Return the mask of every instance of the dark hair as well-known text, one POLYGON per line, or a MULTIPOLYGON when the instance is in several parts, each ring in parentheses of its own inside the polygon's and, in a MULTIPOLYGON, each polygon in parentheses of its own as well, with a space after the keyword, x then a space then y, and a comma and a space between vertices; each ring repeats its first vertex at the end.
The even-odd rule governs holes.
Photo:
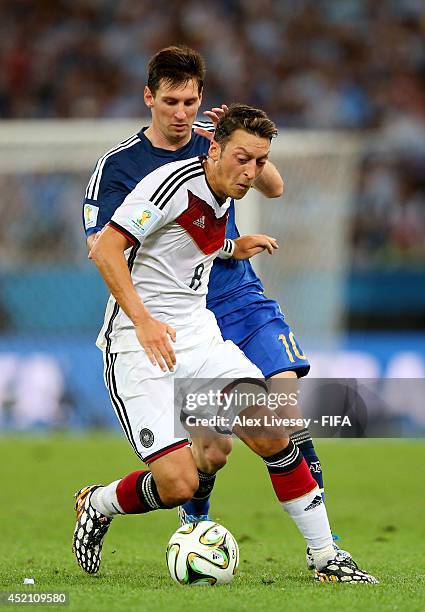
POLYGON ((203 58, 197 51, 185 46, 169 46, 156 53, 150 60, 148 66, 148 76, 147 85, 154 96, 159 87, 162 80, 171 86, 184 85, 191 79, 198 80, 198 93, 201 93, 205 76, 205 66, 203 58))
POLYGON ((245 130, 247 132, 270 140, 277 135, 277 129, 273 121, 269 119, 266 113, 259 109, 244 104, 236 103, 230 106, 228 110, 218 122, 214 135, 214 139, 221 145, 225 145, 230 138, 233 132, 239 129, 245 130))

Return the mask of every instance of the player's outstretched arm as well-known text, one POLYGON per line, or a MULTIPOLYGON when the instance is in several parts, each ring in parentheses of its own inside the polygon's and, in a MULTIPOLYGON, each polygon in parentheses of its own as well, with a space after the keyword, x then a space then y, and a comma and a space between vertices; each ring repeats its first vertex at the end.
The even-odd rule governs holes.
POLYGON ((276 239, 266 235, 245 235, 234 240, 235 247, 233 252, 232 257, 236 259, 248 259, 259 253, 266 251, 270 254, 273 254, 274 250, 278 249, 279 247, 276 239))
POLYGON ((169 340, 175 341, 176 335, 175 329, 152 317, 137 293, 130 274, 124 252, 131 245, 126 237, 108 226, 97 236, 93 244, 89 257, 93 259, 108 287, 122 309, 132 321, 139 341, 153 365, 159 365, 163 371, 169 370, 173 371, 176 360, 175 354, 169 340))
POLYGON ((278 170, 268 159, 259 178, 257 178, 252 186, 262 193, 266 198, 274 198, 282 196, 284 192, 284 182, 278 170))

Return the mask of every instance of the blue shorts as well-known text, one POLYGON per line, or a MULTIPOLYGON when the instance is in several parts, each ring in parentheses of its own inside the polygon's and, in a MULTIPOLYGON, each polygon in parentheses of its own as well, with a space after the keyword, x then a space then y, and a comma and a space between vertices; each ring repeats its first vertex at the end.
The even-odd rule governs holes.
MULTIPOLYGON (((241 305, 242 299, 232 300, 235 306, 234 310, 216 318, 224 339, 233 341, 257 367, 261 369, 266 379, 284 371, 295 371, 298 377, 302 377, 308 374, 310 366, 290 327, 287 323, 278 303, 258 293, 254 301, 249 300, 245 305, 241 305)), ((208 308, 213 311, 223 311, 223 301, 219 303, 209 303, 208 308)))

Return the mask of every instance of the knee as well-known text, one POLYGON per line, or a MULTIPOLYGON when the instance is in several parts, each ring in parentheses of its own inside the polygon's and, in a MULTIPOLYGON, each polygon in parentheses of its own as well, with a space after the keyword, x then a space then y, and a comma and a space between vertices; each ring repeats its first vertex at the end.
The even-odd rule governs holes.
POLYGON ((168 482, 157 484, 159 496, 164 504, 169 507, 175 507, 183 504, 192 499, 199 486, 197 474, 183 476, 168 482))
POLYGON ((208 454, 206 458, 207 459, 208 467, 207 473, 211 473, 212 474, 216 472, 225 466, 227 462, 228 453, 223 452, 221 449, 212 449, 208 454))
POLYGON ((203 446, 202 450, 196 451, 195 456, 197 465, 201 471, 211 474, 215 473, 226 465, 228 457, 232 449, 232 442, 231 437, 227 439, 224 439, 213 441, 203 446))
POLYGON ((289 438, 288 437, 274 439, 260 438, 251 440, 250 446, 253 451, 258 455, 264 458, 272 456, 282 451, 288 446, 289 442, 289 438))

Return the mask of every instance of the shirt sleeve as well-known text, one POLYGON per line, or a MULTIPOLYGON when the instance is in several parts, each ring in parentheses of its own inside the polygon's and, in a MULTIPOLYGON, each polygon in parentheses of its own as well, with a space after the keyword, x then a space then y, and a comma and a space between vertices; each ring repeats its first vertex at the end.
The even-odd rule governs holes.
POLYGON ((141 244, 147 236, 167 223, 167 215, 148 200, 139 194, 133 192, 115 212, 113 215, 109 225, 127 237, 132 244, 141 244))
POLYGON ((98 162, 88 184, 85 194, 83 205, 83 223, 85 232, 87 236, 99 232, 110 220, 117 209, 124 201, 130 191, 118 167, 114 161, 108 159, 102 166, 102 157, 98 162))

